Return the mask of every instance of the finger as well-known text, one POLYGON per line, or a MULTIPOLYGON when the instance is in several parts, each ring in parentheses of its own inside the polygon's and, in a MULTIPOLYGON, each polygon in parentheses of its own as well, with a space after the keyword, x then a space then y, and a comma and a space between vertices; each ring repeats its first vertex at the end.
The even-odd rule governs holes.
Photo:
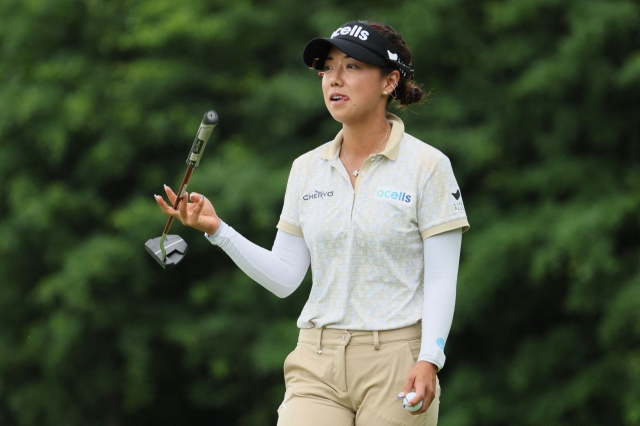
POLYGON ((414 414, 421 414, 427 411, 431 404, 431 402, 429 402, 425 401, 420 409, 414 412, 411 413, 414 414))
POLYGON ((427 401, 416 394, 416 396, 410 400, 407 401, 407 406, 416 407, 414 406, 419 406, 420 408, 415 411, 411 411, 411 415, 416 415, 424 413, 428 408, 430 404, 431 403, 427 401))
POLYGON ((424 396, 424 392, 420 393, 420 391, 416 390, 416 396, 410 400, 408 401, 408 405, 414 406, 420 403, 420 401, 425 401, 423 403, 423 405, 426 401, 423 400, 425 399, 424 396))
POLYGON ((420 375, 414 379, 413 387, 415 395, 412 399, 408 401, 408 404, 414 406, 418 404, 425 399, 425 390, 428 384, 421 380, 420 375))
MULTIPOLYGON (((421 414, 427 411, 431 404, 433 400, 434 399, 429 400, 428 398, 424 400, 423 399, 423 403, 420 409, 414 412, 411 413, 413 414, 421 414)), ((419 402, 415 403, 418 404, 419 404, 419 402)))
POLYGON ((200 216, 205 204, 205 199, 204 195, 200 195, 198 201, 192 211, 191 216, 192 226, 196 227, 200 230, 205 225, 200 216))
POLYGON ((171 205, 175 205, 176 198, 176 194, 174 193, 170 187, 165 184, 164 187, 166 193, 171 204, 171 205))
POLYGON ((181 199, 180 204, 178 207, 180 212, 180 216, 185 219, 188 217, 187 211, 188 201, 188 196, 186 191, 181 195, 181 199))
POLYGON ((177 217, 178 213, 170 206, 166 203, 162 197, 154 194, 154 198, 158 204, 163 213, 173 217, 177 217))
POLYGON ((197 203, 193 211, 193 214, 198 218, 200 214, 203 209, 205 202, 204 203, 205 198, 204 195, 198 195, 198 198, 194 197, 195 193, 191 193, 192 201, 193 201, 197 203))
POLYGON ((402 398, 413 389, 414 381, 415 379, 413 375, 409 374, 406 379, 402 390, 398 395, 397 398, 402 398))
POLYGON ((429 404, 425 403, 423 403, 420 409, 416 411, 412 411, 411 414, 414 415, 419 415, 427 411, 430 405, 430 402, 429 404))
POLYGON ((419 410, 414 413, 419 414, 424 413, 428 409, 435 397, 435 391, 429 387, 427 383, 422 384, 416 383, 416 397, 409 401, 409 405, 418 405, 422 400, 422 406, 419 410))
POLYGON ((197 203, 202 199, 203 195, 195 192, 192 192, 189 198, 192 202, 197 203))

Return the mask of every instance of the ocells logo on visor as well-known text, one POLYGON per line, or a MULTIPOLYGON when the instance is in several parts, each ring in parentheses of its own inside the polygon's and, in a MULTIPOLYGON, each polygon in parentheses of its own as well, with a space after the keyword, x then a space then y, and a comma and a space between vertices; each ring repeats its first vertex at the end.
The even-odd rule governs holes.
POLYGON ((333 32, 331 38, 334 38, 340 35, 347 35, 358 38, 364 41, 368 40, 369 32, 363 29, 363 27, 356 25, 352 27, 348 26, 342 27, 333 32))
POLYGON ((391 201, 401 203, 407 205, 412 205, 415 198, 415 194, 413 192, 396 188, 383 186, 379 186, 376 190, 375 198, 380 200, 391 201))

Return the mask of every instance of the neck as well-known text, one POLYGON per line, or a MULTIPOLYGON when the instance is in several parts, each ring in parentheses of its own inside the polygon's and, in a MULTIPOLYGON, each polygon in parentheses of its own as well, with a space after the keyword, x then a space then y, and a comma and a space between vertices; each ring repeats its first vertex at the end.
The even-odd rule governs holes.
POLYGON ((375 119, 370 120, 365 123, 351 124, 343 124, 343 146, 348 152, 350 156, 359 157, 367 157, 377 151, 382 152, 387 142, 385 138, 389 132, 391 126, 385 116, 380 116, 375 119))

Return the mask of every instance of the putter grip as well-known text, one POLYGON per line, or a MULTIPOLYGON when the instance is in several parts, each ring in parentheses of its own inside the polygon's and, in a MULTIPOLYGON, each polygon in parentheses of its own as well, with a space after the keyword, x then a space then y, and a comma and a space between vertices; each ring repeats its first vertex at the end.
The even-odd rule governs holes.
POLYGON ((193 144, 189 155, 186 161, 187 165, 194 168, 198 166, 203 153, 210 135, 212 131, 218 122, 218 114, 213 110, 209 110, 204 116, 201 123, 193 144))

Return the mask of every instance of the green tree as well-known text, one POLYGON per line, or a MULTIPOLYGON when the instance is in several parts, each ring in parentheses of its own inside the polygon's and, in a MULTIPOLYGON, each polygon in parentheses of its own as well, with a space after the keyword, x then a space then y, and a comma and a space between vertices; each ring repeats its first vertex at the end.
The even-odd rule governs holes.
POLYGON ((201 116, 213 107, 222 117, 190 186, 211 198, 220 216, 254 242, 271 247, 289 169, 294 158, 333 137, 339 128, 325 110, 316 75, 303 67, 300 54, 308 39, 329 34, 341 23, 358 18, 385 21, 400 30, 413 50, 416 79, 434 92, 429 104, 402 115, 408 131, 451 157, 473 228, 464 237, 456 316, 447 349, 449 359, 442 373, 441 425, 640 425, 640 168, 640 10, 635 2, 619 0, 553 0, 349 2, 302 3, 291 0, 189 1, 2 0, 0 8, 0 185, 6 194, 0 202, 0 424, 19 425, 272 424, 283 393, 282 362, 297 340, 295 321, 309 292, 309 277, 289 299, 278 299, 243 275, 227 257, 196 232, 175 224, 173 230, 188 240, 190 253, 176 269, 164 272, 144 251, 143 242, 160 234, 165 221, 151 197, 166 184, 176 186, 201 116))

